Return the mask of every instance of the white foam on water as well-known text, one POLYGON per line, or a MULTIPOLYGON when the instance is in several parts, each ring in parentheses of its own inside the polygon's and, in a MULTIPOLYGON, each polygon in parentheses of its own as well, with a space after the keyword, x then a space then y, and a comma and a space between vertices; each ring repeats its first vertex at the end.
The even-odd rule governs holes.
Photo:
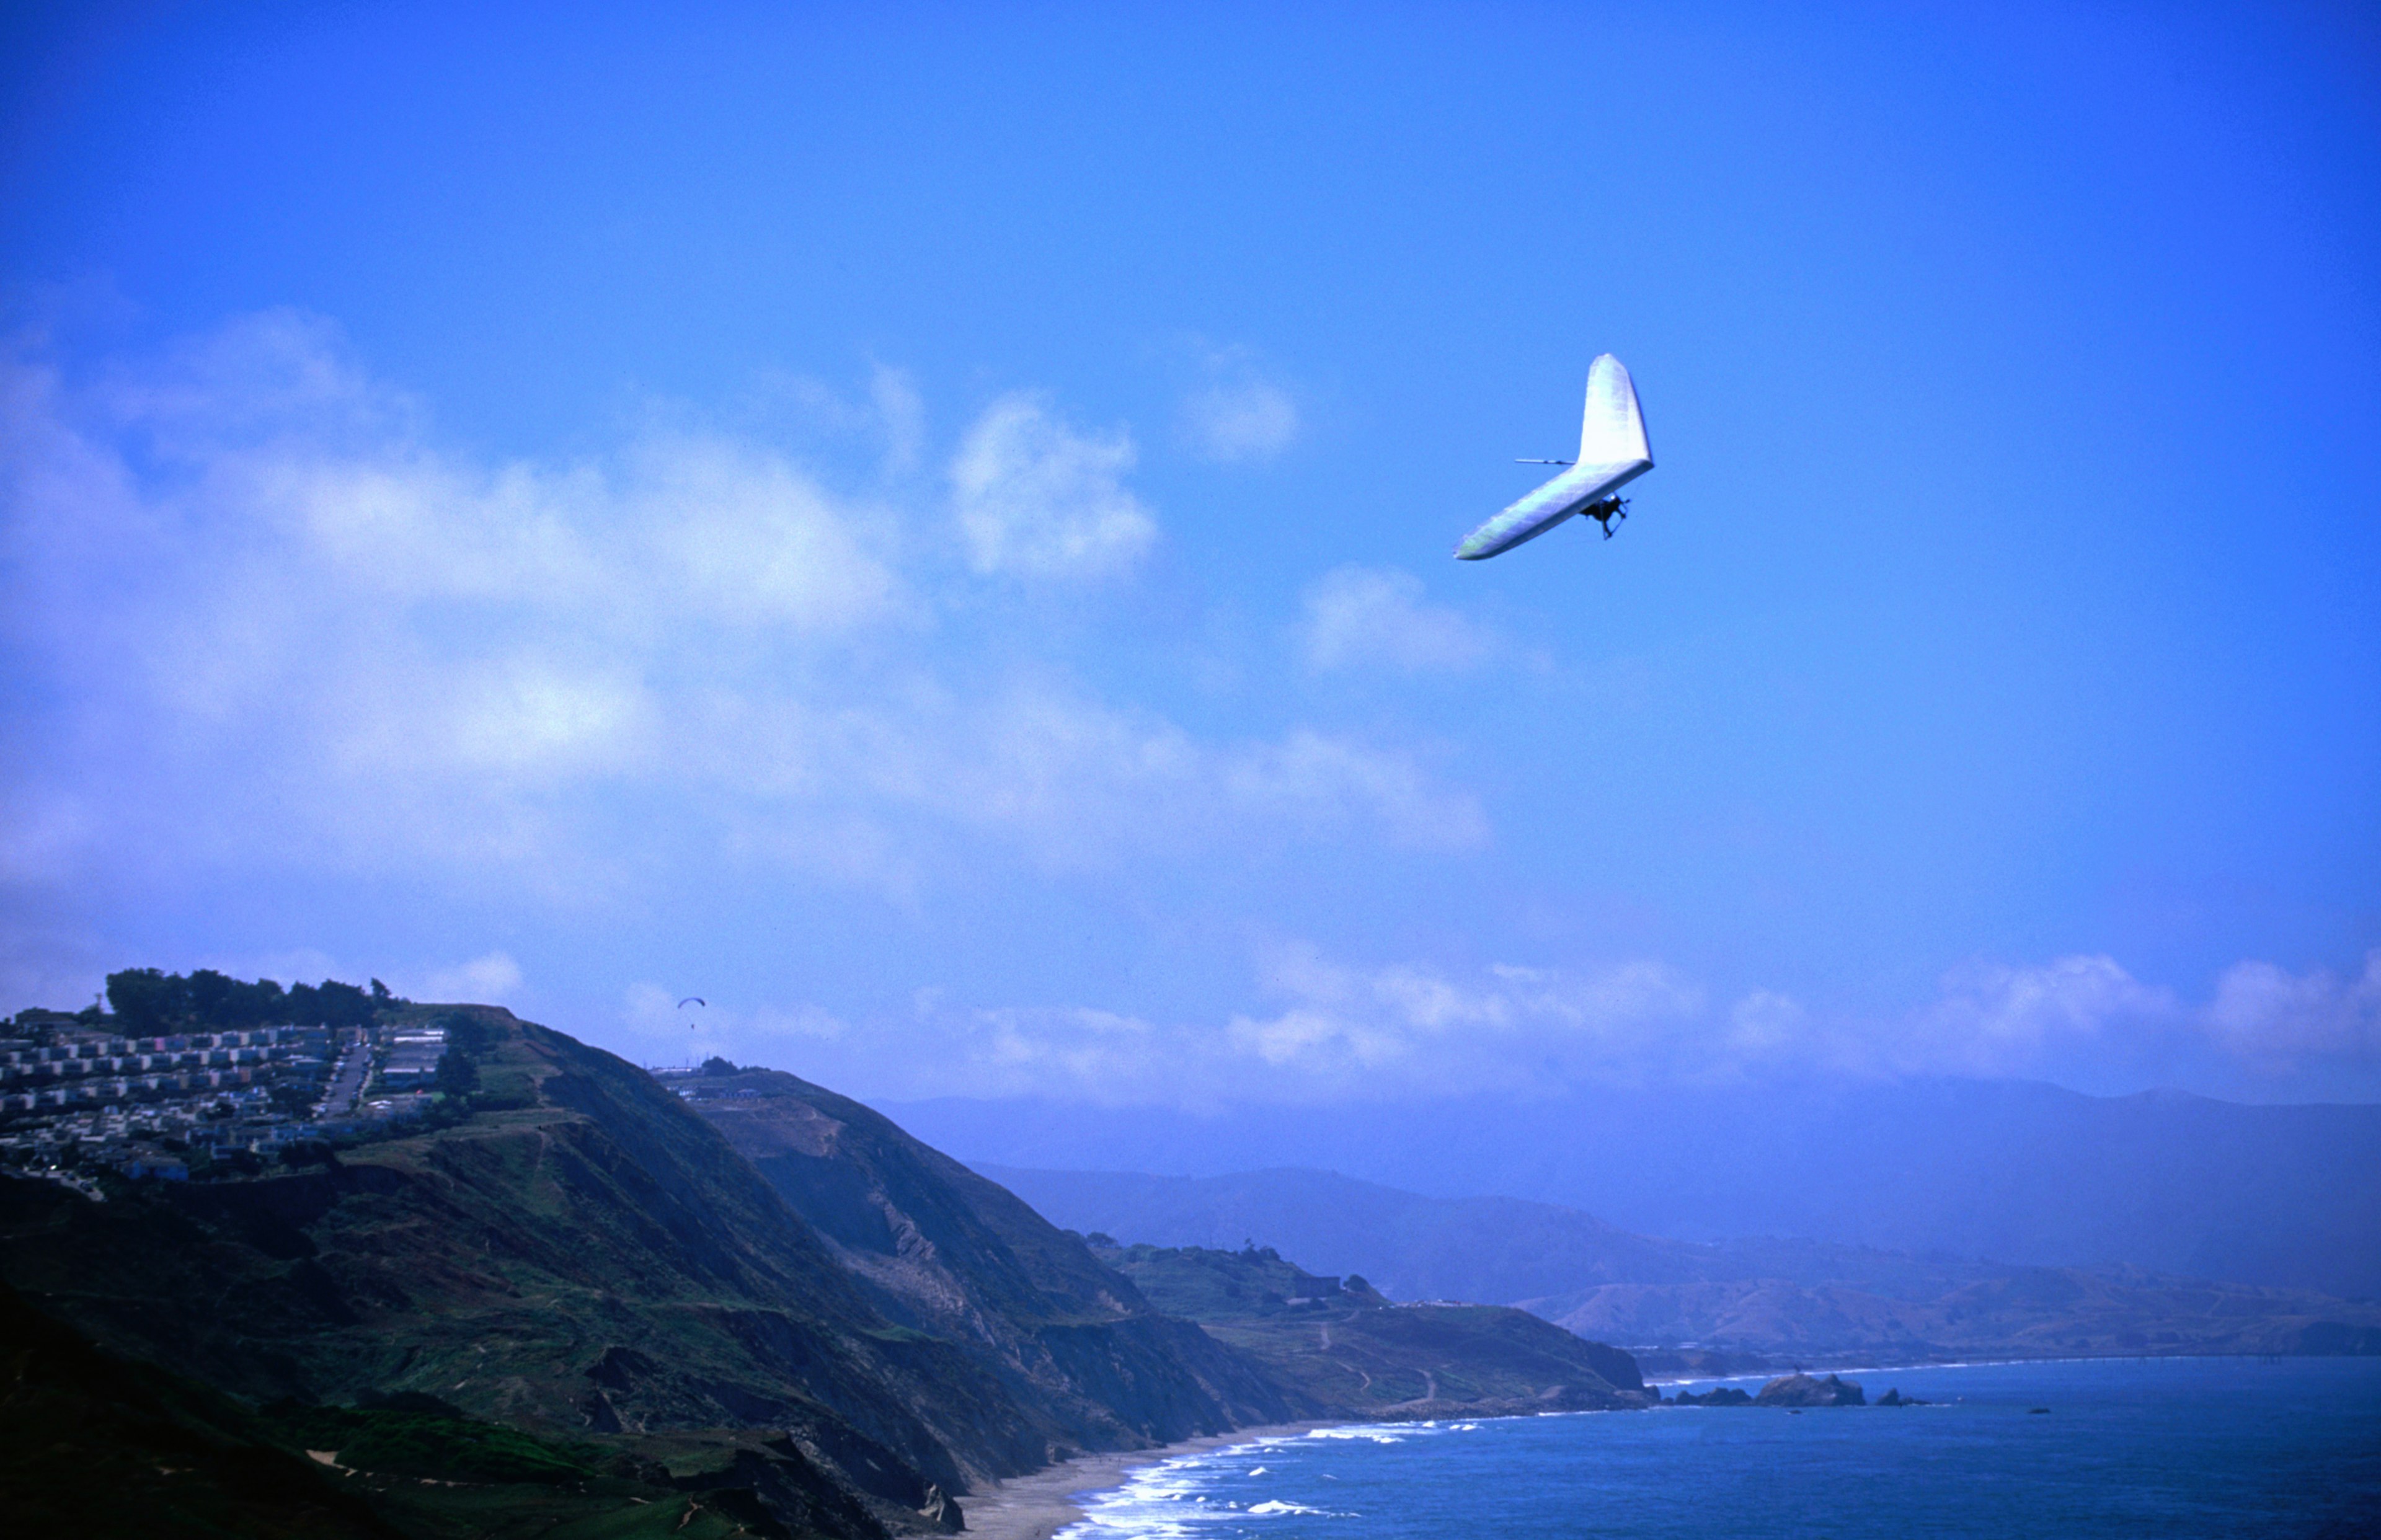
POLYGON ((1348 1425, 1311 1430, 1301 1436, 1267 1436, 1241 1444, 1176 1457, 1127 1473, 1122 1485, 1111 1491, 1078 1495, 1084 1517, 1055 1536, 1053 1540, 1233 1540, 1258 1534, 1264 1522, 1293 1516, 1348 1518, 1355 1516, 1281 1499, 1262 1500, 1246 1506, 1223 1495, 1220 1486, 1225 1481, 1278 1473, 1267 1464, 1244 1463, 1308 1438, 1349 1440, 1389 1445, 1477 1425, 1426 1423, 1348 1425))
POLYGON ((1194 1540, 1203 1535, 1230 1534, 1228 1527, 1247 1518, 1237 1503, 1216 1499, 1208 1490, 1215 1479, 1237 1473, 1232 1468, 1237 1459, 1288 1440, 1275 1436, 1193 1455, 1180 1456, 1129 1473, 1121 1487, 1085 1497, 1082 1520, 1060 1532, 1055 1540, 1194 1540))

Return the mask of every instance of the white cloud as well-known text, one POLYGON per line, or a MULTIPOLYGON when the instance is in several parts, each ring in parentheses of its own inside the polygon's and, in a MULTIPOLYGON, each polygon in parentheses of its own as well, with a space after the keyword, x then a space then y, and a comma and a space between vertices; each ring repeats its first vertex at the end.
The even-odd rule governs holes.
POLYGON ((1136 459, 1130 437, 1120 431, 1105 437, 1080 435, 1056 418, 1043 397, 1020 392, 995 401, 969 432, 951 470, 956 513, 975 571, 1035 578, 1098 578, 1132 568, 1156 538, 1156 519, 1122 483, 1136 459))
POLYGON ((433 1003, 508 1004, 519 998, 524 984, 523 971, 509 955, 498 949, 454 966, 432 969, 418 981, 405 980, 398 990, 407 996, 433 1003))
POLYGON ((2222 1094, 2255 1093, 2260 1085, 2314 1064, 2381 1069, 2381 947, 2367 953, 2361 974, 2345 979, 2325 969, 2296 975, 2263 961, 2242 961, 2224 971, 2208 1003, 2192 1006, 2169 987, 2144 983, 2106 955, 2077 955, 2033 965, 1972 963, 1945 976, 1940 997, 1899 1026, 1850 1033, 1839 1026, 1819 1031, 1813 1041, 1842 1065, 1899 1072, 2021 1076, 2154 1084, 2188 1079, 2222 1094))
POLYGON ((2067 1055, 2119 1032, 2165 1031, 2182 1014, 2172 991, 2139 983, 2116 960, 2104 955, 2078 955, 2038 965, 1970 964, 1946 975, 1942 998, 1917 1017, 1910 1030, 1884 1045, 1890 1067, 1907 1071, 1966 1073, 1988 1076, 2037 1073, 2067 1055))
POLYGON ((2296 976, 2268 962, 2251 960, 2235 964, 2219 977, 2215 996, 2201 1017, 2204 1027, 2216 1044, 2261 1069, 2275 1071, 2292 1069, 2308 1060, 2342 1059, 2372 1063, 2381 1059, 2381 947, 2367 951, 2361 974, 2345 980, 2325 969, 2296 976))
POLYGON ((1581 970, 1550 971, 1497 966, 1470 979, 1409 964, 1362 972, 1332 965, 1309 947, 1279 953, 1267 972, 1273 989, 1292 998, 1288 1008, 1272 1017, 1234 1016, 1227 1028, 1229 1042, 1273 1069, 1334 1088, 1386 1079, 1412 1090, 1545 1089, 1582 1079, 1640 1075, 1669 1059, 1671 1049, 1703 1011, 1703 990, 1662 963, 1642 959, 1581 970))
POLYGON ((1451 607, 1426 603, 1422 581, 1402 570, 1346 566, 1327 573, 1306 590, 1300 638, 1308 666, 1319 670, 1371 668, 1412 672, 1465 670, 1488 661, 1501 651, 1497 637, 1451 607))
POLYGON ((1179 409, 1180 434, 1196 454, 1215 463, 1230 466, 1256 464, 1276 458, 1297 440, 1304 425, 1298 404, 1288 390, 1269 376, 1255 351, 1244 347, 1210 347, 1191 339, 1188 348, 1204 382, 1185 393, 1179 409))
MULTIPOLYGON (((726 856, 826 880, 907 893, 995 848, 1049 868, 1081 869, 1145 857, 1227 862, 1288 839, 1383 840, 1418 849, 1471 849, 1487 837, 1481 808, 1405 750, 1296 726, 1238 739, 1211 738, 1076 683, 1063 666, 968 634, 969 589, 934 557, 939 509, 843 495, 766 443, 688 427, 637 433, 611 452, 564 464, 473 458, 438 443, 414 404, 360 374, 320 323, 275 313, 89 386, 36 360, 0 369, 0 550, 7 663, 32 702, 11 727, 43 752, 12 758, 0 786, 0 898, 28 914, 99 874, 374 874, 532 891, 561 906, 605 902, 658 867, 726 856)), ((1033 398, 1009 397, 969 434, 958 476, 987 571, 1112 571, 1146 545, 1155 524, 1124 484, 1129 442, 1076 436, 1033 398)), ((914 393, 881 373, 874 390, 895 441, 918 431, 914 393)))
POLYGON ((1212 385, 1191 392, 1183 401, 1182 419, 1190 441, 1205 458, 1225 465, 1257 463, 1276 458, 1296 441, 1302 424, 1295 400, 1280 386, 1256 379, 1212 385))
POLYGON ((1407 849, 1474 849, 1487 839, 1486 818, 1471 796, 1440 788, 1409 755, 1302 728, 1276 740, 1209 745, 1154 715, 1114 710, 1072 695, 1022 687, 1001 698, 959 709, 968 729, 892 761, 931 772, 907 788, 954 817, 1016 833, 1054 865, 1097 865, 1109 852, 1186 851, 1237 828, 1265 827, 1321 836, 1361 821, 1407 849))
POLYGON ((1302 942, 1262 953, 1254 984, 1270 1007, 1168 1021, 1090 1006, 963 1008, 935 990, 921 991, 914 1014, 853 1033, 824 1012, 797 1012, 737 1038, 762 1063, 790 1057, 847 1089, 896 1097, 1033 1095, 1102 1103, 1206 1108, 1239 1104, 1396 1103, 1485 1093, 1532 1095, 1588 1085, 1686 1085, 1757 1080, 1775 1071, 1886 1079, 1911 1076, 2052 1078, 2090 1063, 2131 1065, 2136 1084, 2173 1083, 2163 1070, 2196 1069, 2204 1088, 2220 1094, 2244 1084, 2190 1057, 2198 1023, 2228 1010, 2256 1025, 2241 1052, 2375 1053, 2375 1001, 2381 996, 2381 962, 2369 958, 2363 978, 2275 975, 2259 964, 2233 970, 2215 1006, 2196 1012, 2104 956, 2075 956, 2033 965, 1969 964, 1944 977, 1937 997, 1910 1013, 1858 1021, 1823 1015, 1777 989, 1754 988, 1724 1002, 1703 983, 1658 959, 1642 958, 1557 968, 1500 964, 1464 970, 1411 961, 1354 967, 1302 942), (904 1045, 897 1055, 879 1052, 888 1035, 904 1045))
POLYGON ((1755 989, 1736 1002, 1730 1010, 1729 1045, 1747 1060, 1760 1061, 1807 1051, 1813 1033, 1810 1013, 1791 997, 1769 989, 1755 989))
MULTIPOLYGON (((1092 1008, 957 1009, 935 998, 922 1000, 917 1020, 896 1028, 917 1051, 903 1056, 902 1080, 885 1094, 993 1095, 1033 1094, 1121 1104, 1217 1105, 1236 1100, 1292 1104, 1500 1091, 1547 1092, 1586 1078, 1643 1075, 1649 1063, 1668 1063, 1702 1013, 1702 990, 1661 964, 1641 960, 1564 972, 1493 968, 1460 974, 1411 963, 1361 970, 1333 962, 1311 946, 1294 945, 1271 952, 1260 966, 1260 987, 1281 1002, 1273 1011, 1233 1013, 1221 1021, 1162 1022, 1092 1008)), ((883 1078, 882 1061, 835 1063, 836 1071, 883 1078)))
POLYGON ((625 1037, 619 1047, 639 1062, 660 1067, 690 1067, 714 1057, 803 1072, 808 1054, 843 1038, 849 1030, 845 1022, 815 1006, 787 1009, 746 1008, 731 1001, 690 996, 647 981, 630 985, 623 996, 625 1037))

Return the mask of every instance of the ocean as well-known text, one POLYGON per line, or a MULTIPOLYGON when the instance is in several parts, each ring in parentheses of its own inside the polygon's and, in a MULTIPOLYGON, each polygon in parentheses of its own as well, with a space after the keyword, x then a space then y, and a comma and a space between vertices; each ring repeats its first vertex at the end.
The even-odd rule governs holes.
POLYGON ((2027 1363, 1846 1372, 1874 1400, 1891 1387, 1933 1405, 1804 1411, 1712 1408, 1334 1427, 1187 1455, 1136 1472, 1124 1487, 1091 1497, 1063 1540, 1402 1540, 1497 1536, 1762 1540, 1771 1537, 2381 1536, 2381 1359, 2227 1359, 2027 1363))

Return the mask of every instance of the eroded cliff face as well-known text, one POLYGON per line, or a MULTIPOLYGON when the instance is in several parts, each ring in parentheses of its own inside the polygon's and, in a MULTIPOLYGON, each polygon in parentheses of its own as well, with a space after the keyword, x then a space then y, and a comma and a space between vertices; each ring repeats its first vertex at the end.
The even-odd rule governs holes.
POLYGON ((1157 1313, 1132 1285, 1004 1189, 921 1143, 870 1108, 787 1073, 751 1070, 681 1082, 690 1106, 712 1122, 812 1227, 884 1314, 918 1331, 961 1346, 1009 1387, 1056 1448, 1128 1448, 1317 1412, 1305 1398, 1281 1390, 1252 1364, 1188 1322, 1157 1313))

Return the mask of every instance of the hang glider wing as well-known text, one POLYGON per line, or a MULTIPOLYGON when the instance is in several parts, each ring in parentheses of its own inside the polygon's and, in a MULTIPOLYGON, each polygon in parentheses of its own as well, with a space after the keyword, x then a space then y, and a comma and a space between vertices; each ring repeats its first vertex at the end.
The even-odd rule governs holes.
POLYGON ((1604 354, 1594 360, 1588 378, 1580 454, 1576 463, 1474 530, 1454 552, 1457 559, 1478 560, 1496 556, 1544 532, 1604 498, 1654 467, 1640 405, 1627 370, 1613 355, 1604 354))

